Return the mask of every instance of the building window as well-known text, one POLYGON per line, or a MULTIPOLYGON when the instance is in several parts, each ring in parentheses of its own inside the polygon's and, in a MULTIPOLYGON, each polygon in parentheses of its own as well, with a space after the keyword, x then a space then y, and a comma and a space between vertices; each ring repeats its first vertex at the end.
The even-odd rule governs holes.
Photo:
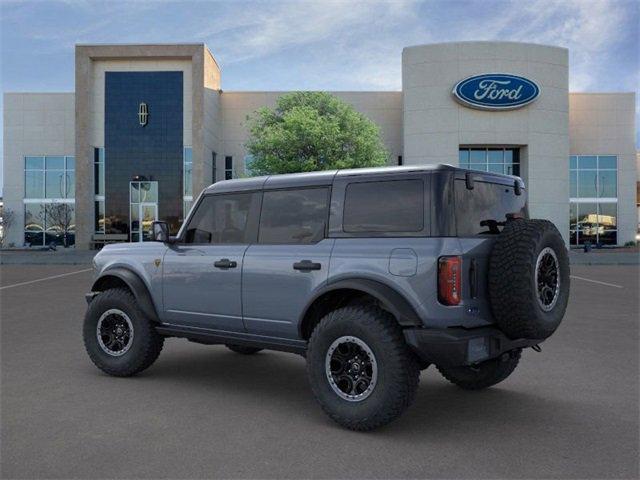
POLYGON ((570 156, 570 241, 571 245, 582 245, 586 243, 610 245, 617 245, 617 157, 612 155, 579 155, 581 156, 570 156))
POLYGON ((183 152, 183 222, 187 216, 193 200, 193 162, 192 147, 184 147, 183 152))
POLYGON ((75 214, 74 210, 75 198, 75 158, 71 156, 57 156, 25 156, 24 161, 25 187, 24 196, 25 217, 24 222, 25 227, 24 240, 26 245, 33 246, 40 246, 53 244, 69 246, 75 244, 75 214))
POLYGON ((73 156, 27 156, 25 159, 25 186, 24 199, 71 199, 75 198, 75 160, 73 156))
POLYGON ((249 175, 251 174, 252 164, 253 163, 255 159, 253 155, 252 154, 248 154, 246 155, 245 155, 243 160, 244 166, 244 173, 245 175, 249 175))
POLYGON ((184 177, 183 194, 185 196, 192 196, 192 190, 193 186, 192 177, 192 167, 193 163, 192 156, 192 147, 185 147, 183 151, 183 179, 184 177))
POLYGON ((225 180, 228 180, 233 178, 233 157, 231 156, 225 156, 225 180))
POLYGON ((105 233, 105 149, 102 147, 98 147, 94 149, 94 229, 96 233, 105 233))
POLYGON ((460 168, 489 172, 519 176, 520 172, 519 149, 515 148, 459 148, 459 164, 460 168))
POLYGON ((184 216, 182 221, 184 222, 188 217, 188 215, 193 205, 193 201, 194 200, 191 199, 187 200, 183 200, 183 214, 184 216))

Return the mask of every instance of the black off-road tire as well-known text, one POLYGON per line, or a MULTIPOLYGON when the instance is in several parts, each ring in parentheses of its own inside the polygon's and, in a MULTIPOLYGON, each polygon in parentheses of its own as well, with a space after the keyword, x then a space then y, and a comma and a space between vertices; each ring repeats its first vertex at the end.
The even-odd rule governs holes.
POLYGON ((123 377, 134 375, 151 366, 158 357, 163 347, 164 337, 157 333, 151 320, 147 318, 138 306, 135 298, 129 290, 121 288, 113 288, 105 291, 96 296, 90 303, 84 319, 83 334, 85 348, 92 362, 100 369, 109 375, 123 377), (129 318, 133 326, 133 339, 129 350, 120 356, 113 356, 104 351, 99 343, 97 335, 97 325, 102 314, 111 309, 117 309, 125 313, 129 318))
POLYGON ((339 424, 349 429, 359 431, 368 431, 385 425, 399 417, 415 398, 417 391, 420 371, 417 360, 406 344, 399 326, 391 314, 373 305, 353 305, 337 309, 327 314, 314 330, 309 341, 307 353, 307 368, 310 384, 315 397, 327 415, 339 424), (325 366, 328 351, 333 342, 345 336, 358 338, 370 348, 376 360, 378 376, 374 386, 369 396, 359 401, 349 401, 339 396, 333 389, 329 382, 325 366))
POLYGON ((233 352, 245 355, 251 355, 256 353, 262 350, 262 348, 253 347, 241 345, 229 344, 225 344, 226 347, 233 352))
POLYGON ((570 277, 570 270, 567 250, 561 235, 553 223, 546 220, 529 220, 519 219, 507 222, 492 250, 489 265, 489 295, 492 312, 498 327, 508 336, 513 339, 522 338, 543 340, 550 336, 558 327, 565 313, 569 297, 570 277), (536 281, 537 260, 548 258, 552 260, 554 255, 557 261, 559 285, 556 300, 543 307, 539 298, 540 288, 536 281))
POLYGON ((521 350, 518 349, 505 354, 500 357, 483 362, 475 366, 447 367, 437 366, 438 371, 450 382, 466 390, 478 390, 490 387, 503 381, 514 371, 518 364, 521 356, 521 350))

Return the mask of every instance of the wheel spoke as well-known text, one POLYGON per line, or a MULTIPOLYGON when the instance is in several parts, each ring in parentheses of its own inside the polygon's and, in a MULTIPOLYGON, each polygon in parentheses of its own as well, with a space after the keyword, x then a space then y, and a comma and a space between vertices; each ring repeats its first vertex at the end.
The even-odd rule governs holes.
POLYGON ((559 278, 559 269, 557 257, 551 248, 543 249, 538 258, 536 268, 536 283, 538 291, 538 297, 539 303, 543 309, 550 310, 555 303, 556 298, 558 294, 559 278))
POLYGON ((360 340, 353 337, 340 337, 328 350, 326 363, 327 375, 330 380, 331 386, 338 395, 350 401, 360 401, 367 397, 372 391, 377 373, 377 366, 373 354, 367 345, 360 340))
POLYGON ((133 339, 133 326, 128 316, 120 310, 116 309, 110 309, 103 313, 98 321, 97 330, 97 336, 98 342, 103 351, 108 354, 114 356, 120 356, 127 352, 131 346, 133 339))

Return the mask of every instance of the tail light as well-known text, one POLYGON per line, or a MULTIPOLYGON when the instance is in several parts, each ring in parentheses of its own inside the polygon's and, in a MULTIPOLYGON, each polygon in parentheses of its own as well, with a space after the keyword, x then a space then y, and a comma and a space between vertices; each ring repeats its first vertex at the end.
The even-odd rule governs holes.
POLYGON ((461 280, 462 258, 458 256, 445 256, 439 258, 438 267, 438 297, 440 302, 445 305, 451 306, 460 304, 461 298, 461 280))

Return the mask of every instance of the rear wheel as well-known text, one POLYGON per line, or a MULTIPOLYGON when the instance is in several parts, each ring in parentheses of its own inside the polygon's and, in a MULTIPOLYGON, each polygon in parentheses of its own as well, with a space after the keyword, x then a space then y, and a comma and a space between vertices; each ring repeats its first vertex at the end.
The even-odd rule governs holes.
POLYGON ((224 345, 230 350, 237 353, 241 354, 248 355, 254 354, 262 350, 261 348, 247 346, 241 345, 229 344, 224 345))
POLYGON ((130 376, 140 372, 152 365, 159 355, 163 346, 164 338, 157 333, 151 320, 146 317, 139 308, 133 295, 127 289, 115 288, 101 293, 92 300, 85 315, 83 330, 83 337, 86 350, 91 360, 99 369, 113 376, 130 376))
POLYGON ((362 431, 371 430, 386 424, 399 417, 414 399, 417 391, 419 376, 418 362, 405 343, 400 328, 391 314, 373 305, 355 305, 337 309, 326 315, 312 333, 307 352, 307 367, 310 383, 315 397, 329 417, 346 428, 362 431))
POLYGON ((499 358, 488 360, 477 365, 472 366, 452 367, 443 367, 437 366, 438 371, 450 382, 466 390, 477 390, 487 388, 503 381, 514 371, 519 362, 521 354, 521 350, 516 350, 504 354, 499 358))

